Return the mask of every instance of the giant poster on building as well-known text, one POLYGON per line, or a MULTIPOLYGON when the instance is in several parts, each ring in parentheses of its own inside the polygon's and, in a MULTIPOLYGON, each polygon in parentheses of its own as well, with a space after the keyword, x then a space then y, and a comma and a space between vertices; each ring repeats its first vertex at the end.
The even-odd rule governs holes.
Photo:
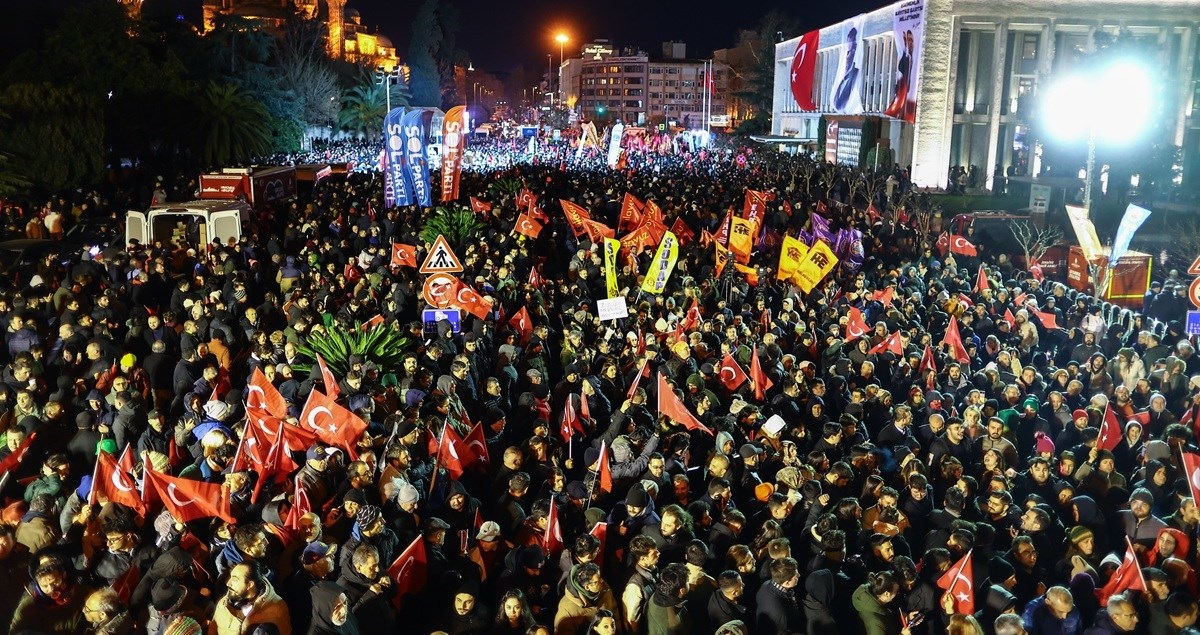
POLYGON ((893 33, 897 51, 898 62, 895 71, 894 99, 885 111, 887 116, 913 123, 915 119, 916 103, 920 71, 924 18, 924 0, 906 0, 897 5, 893 23, 893 33))
POLYGON ((842 41, 839 47, 838 73, 834 82, 831 100, 834 111, 844 114, 858 114, 862 112, 862 103, 860 92, 863 77, 862 48, 861 44, 863 37, 863 16, 860 15, 843 23, 842 41))

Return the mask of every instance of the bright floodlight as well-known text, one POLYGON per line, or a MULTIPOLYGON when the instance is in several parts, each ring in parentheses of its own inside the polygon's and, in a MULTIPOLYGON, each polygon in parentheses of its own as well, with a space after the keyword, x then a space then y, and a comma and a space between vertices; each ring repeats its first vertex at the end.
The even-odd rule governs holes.
POLYGON ((569 37, 565 34, 560 33, 555 36, 556 43, 564 44, 569 41, 569 37))
POLYGON ((1153 114, 1153 89, 1150 73, 1143 64, 1133 60, 1118 60, 1087 72, 1073 73, 1056 80, 1045 90, 1043 104, 1043 118, 1049 134, 1066 141, 1084 140, 1093 132, 1098 142, 1109 144, 1122 144, 1134 141, 1144 132, 1153 114))

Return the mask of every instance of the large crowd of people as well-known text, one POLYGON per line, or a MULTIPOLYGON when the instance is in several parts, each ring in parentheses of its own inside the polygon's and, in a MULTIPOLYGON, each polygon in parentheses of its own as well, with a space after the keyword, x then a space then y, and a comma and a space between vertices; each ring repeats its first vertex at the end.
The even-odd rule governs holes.
MULTIPOLYGON (((379 633, 650 634, 1183 633, 1197 622, 1198 477, 1189 471, 1200 407, 1200 360, 1172 310, 1159 304, 1162 330, 1108 317, 1094 299, 1039 280, 982 244, 976 257, 940 252, 900 168, 887 192, 865 201, 854 172, 756 149, 727 147, 682 154, 631 153, 614 169, 599 154, 549 146, 515 159, 511 144, 476 147, 478 165, 504 166, 462 174, 462 195, 486 203, 479 232, 454 245, 464 270, 456 276, 491 301, 490 311, 425 331, 421 274, 392 262, 392 244, 416 245, 430 209, 384 207, 381 175, 368 171, 321 182, 310 198, 263 210, 235 245, 111 244, 13 272, 0 299, 5 334, 0 382, 0 631, 21 634, 283 635, 379 633), (574 201, 607 228, 617 228, 625 193, 656 202, 668 227, 678 220, 691 233, 661 294, 641 291, 655 246, 619 259, 616 277, 629 317, 600 321, 596 303, 608 297, 603 247, 572 230, 558 200, 574 201), (308 430, 301 415, 313 394, 329 395, 360 419, 365 432, 344 447, 314 440, 267 467, 250 449, 253 378, 262 376, 285 401, 284 427, 308 430), (777 277, 778 237, 811 234, 817 210, 831 227, 861 231, 861 258, 847 258, 809 293, 777 277), (397 368, 350 356, 341 375, 323 374, 305 344, 329 332, 354 330, 376 316, 410 342, 397 368), (768 193, 761 236, 747 269, 717 265, 714 246, 727 216, 742 214, 746 189, 768 193), (220 487, 211 515, 183 519, 175 480, 163 495, 156 473, 220 487), (447 454, 447 435, 483 439, 460 474, 447 454), (517 215, 533 206, 548 218, 535 239, 516 231, 517 215), (688 410, 664 416, 663 398, 688 410), (957 328, 965 358, 946 336, 957 328)), ((49 200, 43 210, 65 224, 122 209, 93 195, 49 200)), ((162 183, 165 197, 187 199, 191 185, 162 183)))

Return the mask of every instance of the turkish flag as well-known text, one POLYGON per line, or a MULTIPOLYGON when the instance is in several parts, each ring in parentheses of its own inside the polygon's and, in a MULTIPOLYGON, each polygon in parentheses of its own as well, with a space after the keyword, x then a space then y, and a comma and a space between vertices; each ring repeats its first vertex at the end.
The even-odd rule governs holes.
POLYGON ((513 327, 519 335, 522 345, 527 344, 533 332, 533 325, 527 307, 523 306, 509 321, 509 325, 513 327))
POLYGON ((355 282, 362 277, 362 273, 356 265, 348 263, 344 266, 343 275, 349 283, 355 282))
POLYGON ((314 389, 310 393, 300 417, 300 425, 311 432, 324 443, 346 449, 350 456, 356 458, 355 445, 365 431, 367 424, 357 415, 336 403, 333 399, 314 389))
POLYGON ((597 479, 598 489, 602 492, 611 492, 613 488, 612 479, 611 467, 606 444, 603 440, 600 450, 600 457, 598 460, 597 479))
POLYGON ((765 374, 762 369, 757 350, 755 346, 752 351, 752 356, 749 377, 753 381, 756 400, 763 400, 766 391, 773 387, 773 383, 765 374))
POLYGON ((526 283, 537 288, 540 288, 544 282, 542 277, 535 266, 530 268, 530 273, 526 283))
POLYGON ((482 423, 475 425, 463 439, 465 446, 466 453, 470 454, 474 459, 468 462, 468 466, 476 461, 486 464, 490 464, 490 458, 485 435, 482 428, 482 423))
POLYGON ((473 212, 480 213, 485 213, 491 211, 492 205, 488 202, 483 201, 473 196, 469 198, 470 202, 470 206, 473 212))
POLYGON ((693 241, 695 237, 695 233, 682 219, 677 217, 671 226, 670 230, 678 238, 680 246, 684 246, 693 241))
POLYGON ((451 290, 453 294, 452 303, 462 309, 480 319, 485 319, 489 316, 493 305, 471 287, 457 278, 456 278, 451 290))
POLYGON ((131 562, 129 567, 125 573, 112 582, 112 589, 116 591, 122 602, 128 603, 133 591, 139 583, 142 577, 141 571, 136 562, 131 562))
POLYGON ((287 401, 276 388, 265 376, 261 369, 256 367, 247 385, 246 392, 246 404, 248 408, 257 408, 264 409, 274 417, 283 418, 287 417, 287 401))
MULTIPOLYGON (((251 502, 256 503, 262 488, 269 483, 274 483, 279 476, 284 476, 299 468, 291 457, 282 428, 285 424, 281 419, 278 423, 278 433, 270 444, 265 447, 266 455, 255 467, 258 475, 252 494, 251 502)), ((246 426, 247 431, 256 430, 256 426, 246 426)))
POLYGON ((91 490, 88 500, 89 504, 96 504, 99 494, 103 493, 107 500, 123 505, 135 511, 141 516, 145 516, 145 505, 140 496, 136 484, 129 475, 127 470, 123 470, 112 456, 105 452, 98 452, 91 490))
POLYGON ((514 231, 518 233, 526 236, 532 239, 537 239, 544 226, 527 213, 519 216, 514 227, 514 231))
POLYGON ((145 469, 146 492, 153 490, 175 520, 185 523, 196 519, 218 517, 235 524, 236 519, 232 516, 228 494, 221 485, 174 477, 158 473, 151 469, 145 469))
POLYGON ((426 549, 423 536, 418 535, 414 541, 398 556, 388 568, 387 573, 396 586, 396 594, 393 601, 398 604, 401 597, 410 594, 420 592, 426 586, 428 571, 428 563, 426 549))
POLYGON ((1200 500, 1200 456, 1189 453, 1181 453, 1182 464, 1187 477, 1193 501, 1200 500))
POLYGON ((687 332, 698 326, 702 321, 702 315, 699 308, 698 301, 693 297, 682 323, 682 331, 687 332))
POLYGON ((547 556, 550 557, 559 553, 564 546, 562 533, 557 511, 557 506, 551 496, 548 520, 543 538, 543 545, 547 556))
POLYGON ((1112 451, 1119 443, 1122 437, 1122 428, 1117 416, 1109 403, 1105 409, 1103 419, 1100 425, 1100 431, 1097 441, 1097 447, 1101 449, 1112 451))
POLYGON ((306 514, 312 511, 311 504, 308 497, 307 492, 300 481, 296 478, 295 483, 292 503, 285 521, 285 528, 295 531, 300 530, 300 520, 306 514))
MULTIPOLYGON (((641 380, 646 374, 648 364, 648 360, 645 360, 641 365, 627 393, 627 399, 632 399, 639 385, 641 380)), ((639 349, 637 354, 640 355, 644 352, 644 340, 639 337, 639 349)))
POLYGON ((1096 593, 1101 605, 1106 607, 1109 599, 1114 595, 1129 590, 1142 591, 1146 590, 1146 586, 1138 559, 1129 538, 1126 536, 1127 550, 1120 565, 1106 584, 1096 593))
POLYGON ((585 431, 581 424, 573 402, 568 394, 561 418, 561 424, 560 433, 563 439, 564 443, 569 443, 575 431, 585 435, 585 431))
POLYGON ((680 424, 689 430, 699 429, 713 436, 712 431, 698 421, 677 396, 672 387, 663 376, 659 373, 657 390, 658 408, 659 413, 680 424))
POLYGON ((931 370, 937 372, 936 364, 931 347, 927 344, 924 350, 918 369, 919 374, 924 374, 926 370, 931 370))
POLYGON ((517 196, 516 201, 519 210, 521 207, 528 208, 537 204, 538 198, 527 187, 522 189, 520 193, 517 196))
POLYGON ((320 370, 325 391, 331 398, 336 399, 339 395, 338 381, 335 376, 328 368, 320 354, 317 352, 316 357, 320 370))
POLYGON ((950 355, 957 361, 961 363, 969 363, 970 359, 961 338, 956 317, 952 316, 942 343, 948 347, 950 355))
POLYGON ((579 419, 591 421, 590 406, 587 397, 583 392, 581 387, 581 392, 578 397, 579 399, 579 419))
POLYGON ((381 314, 377 314, 369 319, 360 326, 360 331, 365 332, 369 331, 369 330, 385 323, 385 319, 381 314))
POLYGON ((873 294, 872 299, 880 302, 885 306, 891 306, 893 301, 894 291, 893 287, 890 286, 880 291, 877 291, 873 294))
POLYGON ((720 381, 731 392, 735 390, 748 380, 747 376, 730 353, 726 353, 718 372, 720 381))
POLYGON ((280 418, 273 417, 265 411, 248 407, 246 416, 247 428, 251 427, 251 423, 256 429, 255 434, 261 434, 266 441, 263 446, 268 446, 274 443, 276 434, 282 434, 284 438, 285 456, 289 456, 293 452, 303 451, 316 442, 317 438, 313 432, 297 425, 293 425, 280 418))
POLYGON ((1006 308, 1002 319, 1012 328, 1016 326, 1016 320, 1010 309, 1006 308))
POLYGON ((867 352, 872 355, 886 352, 890 352, 895 355, 900 356, 904 354, 899 332, 898 330, 867 352))
POLYGON ((460 448, 464 446, 463 441, 447 422, 443 427, 439 442, 438 451, 435 457, 435 466, 439 464, 446 468, 452 479, 458 480, 465 470, 466 465, 460 448))
POLYGON ((607 544, 607 522, 597 522, 589 533, 597 538, 600 544, 596 559, 598 565, 603 566, 603 557, 605 553, 607 544))
POLYGON ((977 248, 970 242, 960 235, 951 235, 949 242, 949 247, 951 252, 955 254, 968 256, 972 257, 977 256, 977 248))
POLYGON ((812 111, 817 108, 813 98, 813 85, 820 35, 819 31, 815 30, 803 35, 798 43, 797 48, 790 67, 790 82, 791 92, 801 110, 812 111))
POLYGON ((29 433, 16 450, 0 461, 0 475, 9 472, 19 467, 24 459, 37 435, 37 432, 29 433))
POLYGON ((972 551, 969 551, 938 580, 938 587, 944 590, 953 597, 953 608, 955 613, 963 615, 972 615, 974 611, 973 566, 971 561, 972 551))
POLYGON ((860 310, 855 307, 851 307, 848 312, 848 320, 845 329, 845 341, 850 342, 865 337, 870 330, 870 328, 860 310))
POLYGON ((641 225, 644 208, 645 204, 628 192, 624 195, 618 220, 618 230, 625 232, 634 230, 641 225))
POLYGON ((943 232, 938 238, 934 245, 940 255, 944 257, 950 246, 949 232, 943 232))
POLYGON ((419 266, 417 260, 417 247, 394 242, 392 246, 390 265, 397 267, 405 266, 415 268, 419 266))
POLYGON ((983 265, 981 264, 978 270, 977 279, 974 290, 978 293, 981 293, 991 287, 983 265))
POLYGON ((1032 312, 1038 317, 1044 327, 1048 329, 1056 329, 1057 327, 1055 314, 1048 312, 1033 310, 1032 312))

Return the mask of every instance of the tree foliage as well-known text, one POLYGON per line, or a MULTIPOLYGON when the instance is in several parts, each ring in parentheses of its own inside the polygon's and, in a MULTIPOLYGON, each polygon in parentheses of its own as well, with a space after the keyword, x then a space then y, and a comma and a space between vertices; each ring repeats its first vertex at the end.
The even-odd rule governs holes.
POLYGON ((243 89, 231 84, 212 81, 208 85, 200 101, 199 127, 202 135, 204 161, 210 165, 225 165, 235 158, 246 159, 267 154, 272 150, 270 133, 272 122, 266 108, 243 89))
POLYGON ((296 102, 296 107, 304 123, 309 126, 322 126, 334 124, 338 117, 340 93, 336 75, 325 52, 325 39, 327 28, 321 21, 297 19, 289 20, 284 36, 278 46, 278 57, 279 77, 282 90, 296 102))
POLYGON ((442 33, 438 20, 438 10, 439 0, 424 0, 420 7, 412 25, 412 37, 410 43, 408 64, 410 69, 410 87, 413 105, 422 107, 427 106, 439 107, 441 104, 440 75, 437 58, 442 42, 442 33))
POLYGON ((770 118, 773 104, 775 45, 779 34, 792 34, 799 30, 795 21, 777 9, 772 9, 762 19, 757 27, 752 31, 743 32, 739 46, 746 46, 751 52, 749 63, 737 65, 730 70, 741 88, 733 93, 752 111, 752 116, 739 126, 738 134, 750 134, 764 132, 770 129, 770 118))
POLYGON ((93 183, 102 175, 104 164, 104 136, 103 105, 100 96, 72 88, 44 83, 20 83, 7 86, 0 95, 0 108, 12 115, 0 131, 0 148, 12 156, 12 170, 17 177, 47 191, 55 191, 93 183))

